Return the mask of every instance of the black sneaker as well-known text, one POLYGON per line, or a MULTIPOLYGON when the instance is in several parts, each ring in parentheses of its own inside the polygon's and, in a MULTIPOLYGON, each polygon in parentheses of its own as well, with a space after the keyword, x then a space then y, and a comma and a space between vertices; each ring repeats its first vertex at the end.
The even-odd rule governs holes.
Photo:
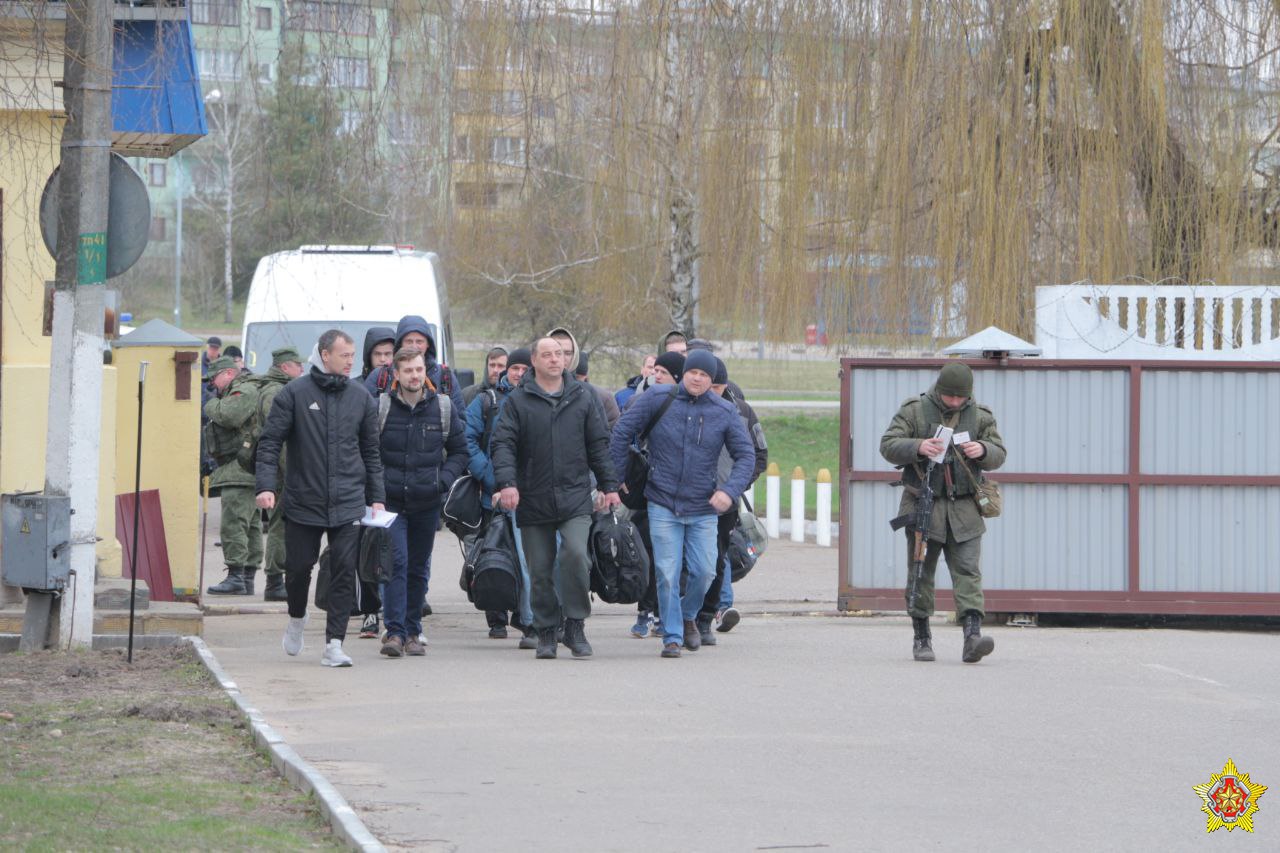
POLYGON ((736 608, 730 607, 720 613, 718 619, 719 625, 715 628, 719 632, 726 633, 732 630, 738 623, 741 617, 739 612, 736 608))
POLYGON ((506 626, 502 625, 496 625, 491 627, 488 634, 489 638, 497 640, 506 639, 508 635, 506 626))
POLYGON ((359 638, 365 639, 378 638, 379 634, 379 620, 377 614, 369 614, 364 617, 359 634, 359 638))

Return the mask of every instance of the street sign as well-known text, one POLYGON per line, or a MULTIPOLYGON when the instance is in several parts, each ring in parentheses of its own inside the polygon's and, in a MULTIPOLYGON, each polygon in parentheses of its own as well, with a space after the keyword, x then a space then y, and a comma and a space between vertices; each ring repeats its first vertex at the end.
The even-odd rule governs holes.
MULTIPOLYGON (((126 271, 138 260, 147 244, 150 230, 151 206, 145 182, 123 157, 112 152, 109 174, 108 228, 106 234, 79 234, 79 253, 80 265, 78 282, 82 284, 99 284, 126 271)), ((55 168, 44 188, 40 203, 40 220, 41 234, 47 250, 56 257, 58 221, 59 168, 55 168)))

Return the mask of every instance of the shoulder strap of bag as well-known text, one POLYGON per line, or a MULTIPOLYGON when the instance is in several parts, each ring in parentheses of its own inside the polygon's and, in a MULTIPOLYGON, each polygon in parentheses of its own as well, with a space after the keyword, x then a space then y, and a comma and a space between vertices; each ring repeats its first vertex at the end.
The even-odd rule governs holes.
POLYGON ((385 430, 385 425, 390 411, 391 401, 389 394, 381 394, 378 398, 378 413, 379 435, 385 430))
POLYGON ((448 393, 438 395, 439 402, 442 434, 442 442, 447 442, 450 432, 451 421, 452 401, 448 393))
POLYGON ((676 394, 676 389, 673 388, 672 392, 667 395, 667 397, 651 417, 644 429, 637 437, 636 443, 640 444, 644 442, 652 430, 674 401, 676 394))

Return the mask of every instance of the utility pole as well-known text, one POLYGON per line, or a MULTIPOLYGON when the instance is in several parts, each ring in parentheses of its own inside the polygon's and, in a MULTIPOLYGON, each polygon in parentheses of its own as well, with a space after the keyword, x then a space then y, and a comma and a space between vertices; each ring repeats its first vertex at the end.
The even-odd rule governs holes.
POLYGON ((71 579, 62 597, 59 646, 92 644, 96 560, 96 525, 99 477, 104 301, 106 274, 113 54, 113 3, 102 0, 67 0, 63 96, 67 119, 62 133, 56 274, 53 297, 53 333, 48 416, 45 493, 71 496, 71 579))

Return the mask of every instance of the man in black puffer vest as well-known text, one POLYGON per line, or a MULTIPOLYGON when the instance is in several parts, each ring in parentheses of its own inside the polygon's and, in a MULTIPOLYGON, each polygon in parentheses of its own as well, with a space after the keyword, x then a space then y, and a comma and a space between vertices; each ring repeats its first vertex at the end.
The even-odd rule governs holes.
POLYGON ((310 373, 289 383, 275 397, 258 444, 256 472, 257 507, 269 510, 276 506, 280 449, 287 443, 288 474, 282 496, 285 522, 286 580, 289 620, 282 643, 287 654, 298 655, 302 649, 311 572, 319 556, 321 535, 328 539, 331 566, 324 666, 345 667, 353 664, 342 648, 352 607, 361 519, 368 504, 375 513, 384 511, 383 469, 379 453, 378 410, 373 398, 357 383, 348 380, 356 352, 353 338, 334 328, 321 335, 310 373))
POLYGON ((447 394, 439 394, 426 386, 427 369, 423 352, 404 348, 393 356, 397 387, 379 399, 379 416, 382 421, 381 446, 388 509, 399 514, 391 526, 393 570, 385 585, 383 607, 387 633, 380 652, 388 657, 419 656, 426 654, 422 642, 422 607, 407 605, 423 601, 429 581, 429 565, 443 501, 454 481, 465 471, 468 459, 465 428, 460 411, 453 407, 447 394))

